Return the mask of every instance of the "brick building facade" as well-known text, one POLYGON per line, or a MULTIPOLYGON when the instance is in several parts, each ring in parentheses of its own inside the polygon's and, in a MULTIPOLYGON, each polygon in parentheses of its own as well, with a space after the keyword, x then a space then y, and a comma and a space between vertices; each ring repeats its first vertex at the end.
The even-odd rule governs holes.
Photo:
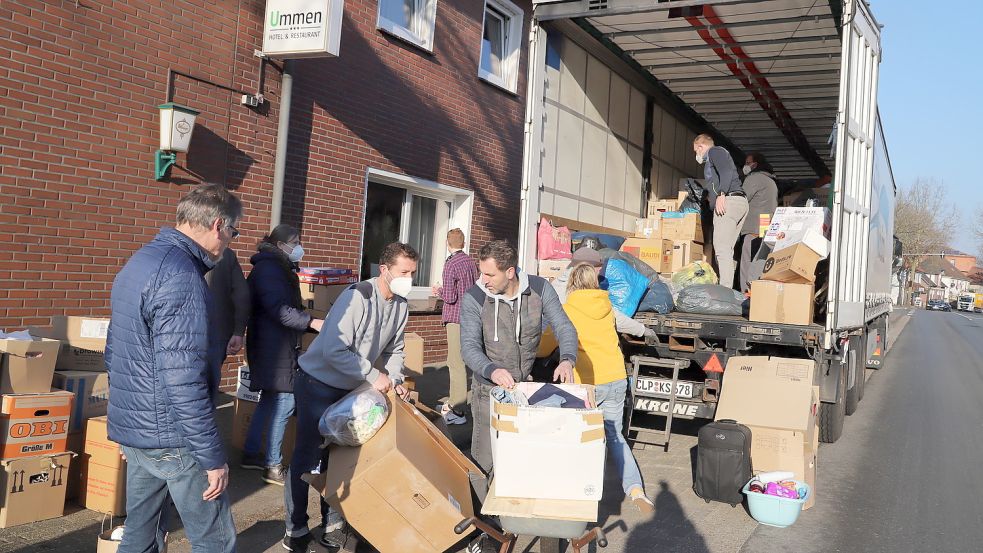
MULTIPOLYGON (((265 2, 261 0, 179 0, 168 6, 144 0, 32 1, 0 4, 0 48, 7 54, 0 63, 0 188, 0 249, 0 329, 46 324, 52 315, 106 316, 112 279, 129 255, 172 221, 177 200, 198 182, 220 182, 239 193, 246 210, 235 247, 245 268, 258 240, 270 227, 282 59, 266 67, 263 91, 258 88, 265 2), (158 104, 165 100, 168 68, 202 78, 175 77, 173 101, 200 110, 190 149, 163 183, 154 180, 153 155, 159 140, 158 104), (240 105, 241 93, 263 92, 268 102, 256 109, 240 105)), ((371 268, 362 252, 380 237, 395 232, 428 252, 429 283, 438 279, 443 244, 431 239, 447 228, 464 224, 472 252, 492 238, 516 239, 521 175, 526 53, 521 47, 514 94, 479 77, 484 11, 483 2, 443 0, 437 4, 431 49, 422 48, 377 28, 379 9, 375 0, 345 2, 339 57, 291 61, 294 81, 282 221, 299 226, 307 253, 304 265, 371 268), (390 216, 397 201, 404 203, 395 222, 390 216)), ((446 352, 439 315, 413 314, 409 327, 425 337, 428 363, 441 360, 446 352)), ((524 0, 521 30, 528 30, 529 1, 524 0)), ((224 385, 233 382, 227 365, 224 385)))

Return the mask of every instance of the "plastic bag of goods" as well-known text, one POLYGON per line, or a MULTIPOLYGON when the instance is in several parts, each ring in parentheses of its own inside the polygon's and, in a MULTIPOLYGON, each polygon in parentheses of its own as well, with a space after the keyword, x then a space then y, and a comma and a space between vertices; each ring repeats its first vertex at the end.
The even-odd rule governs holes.
POLYGON ((612 259, 607 262, 604 275, 608 282, 608 291, 613 307, 629 317, 634 315, 642 298, 648 289, 648 279, 624 261, 619 259, 612 259))
POLYGON ((741 316, 744 312, 746 299, 742 293, 721 285, 713 284, 701 284, 687 287, 680 292, 675 304, 676 310, 681 312, 710 315, 726 315, 741 316))
POLYGON ((373 437, 384 424, 391 412, 386 396, 369 386, 364 385, 351 392, 325 410, 319 421, 319 430, 328 442, 344 446, 360 446, 373 437))
POLYGON ((710 264, 704 261, 695 261, 672 275, 672 281, 675 288, 683 289, 694 285, 709 284, 718 284, 718 278, 710 264))

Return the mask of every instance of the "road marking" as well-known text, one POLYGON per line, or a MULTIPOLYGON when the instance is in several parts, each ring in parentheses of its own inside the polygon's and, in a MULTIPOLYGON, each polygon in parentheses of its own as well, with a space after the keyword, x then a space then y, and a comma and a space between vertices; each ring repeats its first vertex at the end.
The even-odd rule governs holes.
POLYGON ((975 319, 967 315, 961 314, 958 315, 972 322, 975 319))

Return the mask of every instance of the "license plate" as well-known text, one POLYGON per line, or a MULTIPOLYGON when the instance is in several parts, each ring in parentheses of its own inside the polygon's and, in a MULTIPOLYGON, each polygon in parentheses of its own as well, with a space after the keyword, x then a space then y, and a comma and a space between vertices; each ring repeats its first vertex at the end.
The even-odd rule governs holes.
MULTIPOLYGON (((637 392, 669 396, 671 392, 672 381, 666 379, 646 378, 642 377, 637 379, 635 387, 637 392)), ((693 384, 689 382, 677 382, 676 394, 677 398, 686 398, 688 399, 693 397, 693 384)))

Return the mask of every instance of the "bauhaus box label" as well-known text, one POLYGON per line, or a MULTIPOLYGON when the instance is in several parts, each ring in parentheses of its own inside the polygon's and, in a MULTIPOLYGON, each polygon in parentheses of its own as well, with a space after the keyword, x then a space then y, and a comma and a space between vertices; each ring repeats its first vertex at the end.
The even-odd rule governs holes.
POLYGON ((267 0, 264 27, 263 53, 268 56, 280 58, 291 58, 337 56, 339 51, 343 0, 267 0))

